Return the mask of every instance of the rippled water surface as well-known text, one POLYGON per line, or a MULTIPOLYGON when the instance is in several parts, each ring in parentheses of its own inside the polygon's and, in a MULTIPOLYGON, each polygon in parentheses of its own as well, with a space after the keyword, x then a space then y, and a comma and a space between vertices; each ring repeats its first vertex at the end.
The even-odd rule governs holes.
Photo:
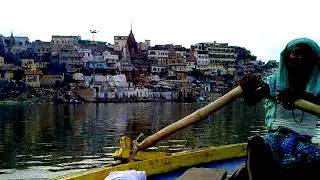
MULTIPOLYGON (((147 136, 206 105, 206 103, 189 103, 154 102, 150 103, 108 104, 53 105, 46 104, 38 105, 14 105, 0 106, 0 179, 13 179, 46 178, 54 177, 91 168, 109 164, 113 162, 112 154, 118 146, 120 137, 126 135, 135 138, 141 133, 147 136)), ((264 113, 262 104, 255 107, 246 107, 239 101, 228 105, 208 118, 181 131, 158 143, 154 149, 169 151, 180 151, 215 145, 228 144, 242 142, 246 142, 248 136, 258 133, 265 132, 263 120, 264 113)))

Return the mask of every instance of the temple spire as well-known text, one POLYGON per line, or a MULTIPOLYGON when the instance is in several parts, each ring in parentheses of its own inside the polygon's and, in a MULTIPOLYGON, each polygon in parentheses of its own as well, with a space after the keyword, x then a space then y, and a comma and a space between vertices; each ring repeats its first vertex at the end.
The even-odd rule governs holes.
POLYGON ((130 31, 132 32, 133 27, 132 29, 132 27, 134 20, 131 21, 131 26, 130 31))
POLYGON ((135 39, 134 35, 132 31, 132 23, 131 25, 131 29, 127 39, 127 45, 130 57, 131 60, 133 58, 131 57, 135 57, 137 56, 139 52, 138 45, 135 39))
POLYGON ((11 32, 11 36, 10 37, 8 46, 11 47, 15 46, 15 40, 12 29, 11 32))

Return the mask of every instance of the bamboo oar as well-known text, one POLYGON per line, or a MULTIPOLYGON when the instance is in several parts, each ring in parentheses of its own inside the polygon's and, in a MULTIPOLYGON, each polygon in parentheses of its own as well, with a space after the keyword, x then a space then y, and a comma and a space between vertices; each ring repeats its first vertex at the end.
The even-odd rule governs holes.
MULTIPOLYGON (((178 131, 187 127, 195 123, 208 117, 210 114, 215 112, 236 99, 241 96, 242 90, 240 86, 237 87, 218 99, 204 107, 183 118, 178 121, 173 123, 170 125, 151 135, 146 138, 140 143, 135 145, 133 155, 139 150, 144 150, 154 145, 163 139, 178 131)), ((319 117, 320 117, 320 106, 301 99, 294 102, 295 108, 311 113, 319 117)))
POLYGON ((172 124, 151 135, 143 140, 142 142, 137 145, 137 150, 143 150, 153 146, 154 145, 161 140, 180 130, 185 128, 194 123, 204 119, 208 117, 211 113, 215 112, 229 103, 233 102, 236 99, 242 94, 242 90, 240 86, 237 87, 218 99, 204 107, 200 109, 172 124))
POLYGON ((300 100, 296 100, 294 103, 295 108, 296 108, 303 111, 307 112, 316 116, 320 118, 320 106, 310 102, 306 101, 302 99, 298 99, 300 100))

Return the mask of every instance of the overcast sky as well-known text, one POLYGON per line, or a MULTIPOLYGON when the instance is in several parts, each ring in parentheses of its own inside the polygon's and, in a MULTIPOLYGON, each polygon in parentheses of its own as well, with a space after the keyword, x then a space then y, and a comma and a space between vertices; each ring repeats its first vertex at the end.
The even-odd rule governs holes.
POLYGON ((28 36, 32 42, 37 39, 44 41, 51 41, 51 35, 79 35, 84 39, 93 39, 89 29, 99 30, 94 39, 113 43, 114 35, 128 35, 130 31, 130 25, 133 20, 133 32, 137 41, 151 40, 151 45, 160 44, 180 44, 186 47, 199 42, 211 42, 216 41, 244 47, 249 50, 261 60, 279 59, 279 54, 289 40, 300 37, 308 37, 320 43, 320 3, 315 0, 85 0, 0 0, 0 35, 9 36, 12 30, 15 36, 28 36))

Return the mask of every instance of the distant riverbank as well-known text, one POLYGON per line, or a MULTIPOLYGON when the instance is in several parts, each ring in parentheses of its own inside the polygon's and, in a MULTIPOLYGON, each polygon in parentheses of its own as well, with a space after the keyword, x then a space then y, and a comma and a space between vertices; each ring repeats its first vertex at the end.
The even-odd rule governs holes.
POLYGON ((149 92, 144 94, 140 92, 138 92, 129 96, 128 93, 125 97, 125 92, 122 92, 120 95, 119 92, 105 94, 104 98, 91 98, 95 100, 88 100, 84 98, 74 91, 67 88, 31 88, 13 96, 9 96, 0 100, 0 105, 5 104, 45 104, 49 103, 56 104, 77 104, 86 102, 99 103, 125 103, 148 102, 187 102, 204 101, 208 102, 213 101, 217 99, 223 95, 223 93, 211 93, 207 92, 199 96, 190 95, 184 96, 177 93, 171 92, 149 92))
POLYGON ((74 98, 73 97, 72 93, 64 88, 46 89, 48 88, 30 88, 25 91, 15 95, 16 96, 10 96, 1 100, 0 99, 0 104, 19 104, 23 103, 38 104, 49 103, 53 103, 60 102, 58 103, 68 102, 68 99, 74 98))

